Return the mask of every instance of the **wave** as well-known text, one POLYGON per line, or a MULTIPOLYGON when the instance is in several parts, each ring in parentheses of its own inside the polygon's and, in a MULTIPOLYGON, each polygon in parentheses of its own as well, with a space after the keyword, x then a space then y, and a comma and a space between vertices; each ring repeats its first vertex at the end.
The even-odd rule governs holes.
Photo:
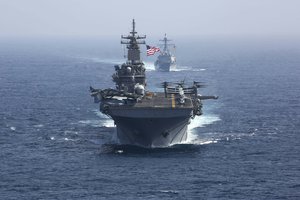
POLYGON ((78 131, 75 131, 67 130, 63 132, 65 133, 63 134, 68 135, 78 135, 78 131))
POLYGON ((146 70, 147 71, 155 71, 155 67, 153 62, 144 62, 146 70))
POLYGON ((196 128, 200 127, 204 127, 205 126, 221 120, 219 116, 217 115, 211 114, 206 115, 196 116, 191 122, 188 126, 189 130, 191 131, 196 128))
POLYGON ((42 124, 38 124, 33 126, 33 127, 37 128, 41 128, 45 126, 42 124))
POLYGON ((197 128, 205 127, 207 125, 212 124, 216 122, 221 120, 219 116, 217 115, 211 114, 207 114, 209 115, 196 116, 191 122, 188 126, 188 134, 187 141, 183 143, 186 144, 197 144, 201 145, 205 144, 218 143, 216 142, 220 139, 215 139, 211 137, 205 138, 201 138, 197 133, 197 128))
POLYGON ((115 127, 114 121, 106 115, 100 112, 99 110, 95 109, 93 110, 92 110, 100 119, 101 120, 97 119, 93 119, 83 120, 78 121, 79 124, 88 125, 94 127, 115 127))
POLYGON ((65 138, 62 139, 65 141, 69 141, 74 142, 79 140, 77 139, 73 139, 65 137, 65 138))
POLYGON ((109 127, 115 127, 114 121, 109 117, 98 110, 96 109, 92 111, 97 115, 97 116, 101 118, 101 120, 102 126, 109 127))
POLYGON ((193 66, 188 66, 176 65, 176 67, 172 68, 171 67, 171 71, 176 71, 174 72, 179 71, 196 71, 194 72, 199 71, 203 71, 207 70, 203 68, 198 69, 200 68, 191 67, 193 66))
POLYGON ((88 125, 94 127, 114 127, 114 121, 109 119, 107 120, 103 120, 103 119, 101 120, 91 119, 89 120, 80 120, 78 123, 85 125, 88 125))

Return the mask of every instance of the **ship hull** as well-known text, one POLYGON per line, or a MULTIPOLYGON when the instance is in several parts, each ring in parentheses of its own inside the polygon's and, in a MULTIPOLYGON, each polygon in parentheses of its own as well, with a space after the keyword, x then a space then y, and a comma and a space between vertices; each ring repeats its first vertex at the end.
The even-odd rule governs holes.
POLYGON ((161 71, 168 72, 172 69, 170 68, 174 68, 175 66, 174 58, 170 56, 159 56, 157 60, 156 60, 154 64, 155 66, 156 71, 161 71))
POLYGON ((124 144, 135 145, 149 148, 158 147, 166 147, 171 145, 180 143, 186 141, 187 137, 187 127, 190 121, 191 115, 191 111, 187 109, 175 110, 171 110, 167 111, 153 109, 145 110, 138 110, 122 110, 124 111, 116 110, 116 112, 112 111, 111 116, 115 122, 117 129, 117 133, 120 144, 124 144))
POLYGON ((156 71, 158 71, 169 72, 171 67, 171 63, 156 63, 155 66, 156 71))

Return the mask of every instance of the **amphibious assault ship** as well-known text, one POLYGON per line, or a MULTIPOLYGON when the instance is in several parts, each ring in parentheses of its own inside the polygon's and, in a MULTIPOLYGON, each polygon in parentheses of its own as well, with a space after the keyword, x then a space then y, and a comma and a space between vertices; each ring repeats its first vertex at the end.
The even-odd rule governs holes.
POLYGON ((187 128, 190 121, 197 115, 201 115, 202 104, 201 100, 206 99, 215 99, 218 97, 212 96, 200 96, 196 90, 202 86, 199 82, 195 82, 189 87, 185 87, 184 82, 174 83, 165 82, 161 83, 164 90, 163 92, 151 92, 146 90, 146 80, 145 67, 140 56, 140 49, 139 45, 144 44, 146 36, 138 36, 135 27, 135 22, 133 19, 132 26, 132 30, 128 36, 121 36, 122 39, 121 44, 126 44, 128 50, 127 61, 120 65, 115 65, 115 72, 112 76, 116 89, 95 89, 90 87, 91 96, 93 96, 96 103, 100 103, 100 111, 113 119, 117 130, 117 134, 120 144, 125 144, 134 145, 151 148, 152 147, 164 147, 183 142, 187 139, 187 128))
POLYGON ((169 46, 173 46, 175 49, 175 45, 173 44, 169 44, 168 42, 172 40, 168 40, 166 34, 162 40, 159 40, 164 43, 161 45, 163 48, 164 49, 160 50, 160 54, 157 58, 157 59, 154 64, 157 71, 161 71, 168 72, 170 71, 171 67, 174 68, 176 63, 176 59, 174 55, 173 55, 169 49, 169 46))

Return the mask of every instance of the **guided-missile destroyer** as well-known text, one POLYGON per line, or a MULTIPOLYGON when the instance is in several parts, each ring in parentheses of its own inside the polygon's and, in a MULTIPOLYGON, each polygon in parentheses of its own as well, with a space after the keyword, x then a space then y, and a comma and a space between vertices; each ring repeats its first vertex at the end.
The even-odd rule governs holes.
POLYGON ((169 46, 173 46, 175 49, 175 45, 174 44, 170 44, 169 41, 172 41, 167 38, 166 33, 164 37, 162 40, 159 41, 163 42, 161 46, 162 46, 162 49, 160 51, 160 55, 156 58, 158 59, 154 62, 155 68, 158 72, 159 71, 169 72, 171 68, 174 68, 176 64, 176 59, 174 55, 171 52, 169 48, 169 46))
POLYGON ((197 89, 203 86, 198 82, 193 82, 192 86, 186 87, 184 82, 173 83, 167 82, 160 83, 164 91, 162 92, 153 92, 145 90, 146 84, 145 66, 140 57, 140 45, 145 44, 145 40, 146 36, 138 36, 135 27, 135 22, 133 19, 132 26, 132 31, 126 36, 121 36, 122 39, 121 44, 126 44, 128 50, 126 62, 120 65, 115 65, 115 72, 112 76, 116 89, 95 89, 90 87, 91 96, 93 96, 96 103, 100 103, 100 111, 113 119, 115 123, 120 144, 124 144, 135 145, 149 148, 154 147, 164 147, 183 142, 187 140, 187 127, 191 120, 197 115, 202 115, 202 99, 215 99, 218 97, 212 96, 203 96, 199 95, 197 89))

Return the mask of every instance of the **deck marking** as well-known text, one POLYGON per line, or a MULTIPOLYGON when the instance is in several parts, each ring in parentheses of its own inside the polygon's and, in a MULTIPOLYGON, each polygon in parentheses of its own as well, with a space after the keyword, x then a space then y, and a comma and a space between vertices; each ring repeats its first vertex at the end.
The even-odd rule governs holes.
POLYGON ((175 101, 174 94, 171 95, 172 101, 172 108, 175 108, 175 101))

